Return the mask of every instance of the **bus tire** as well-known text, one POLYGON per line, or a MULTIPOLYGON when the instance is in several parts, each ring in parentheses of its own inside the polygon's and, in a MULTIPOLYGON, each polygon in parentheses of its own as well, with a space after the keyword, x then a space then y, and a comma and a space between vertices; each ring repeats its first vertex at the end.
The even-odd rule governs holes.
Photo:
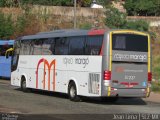
POLYGON ((22 77, 21 80, 21 90, 24 92, 29 92, 29 91, 26 86, 26 81, 25 77, 22 77))
POLYGON ((76 102, 80 101, 80 97, 77 95, 77 91, 76 86, 74 82, 70 82, 68 88, 68 95, 70 100, 76 102))

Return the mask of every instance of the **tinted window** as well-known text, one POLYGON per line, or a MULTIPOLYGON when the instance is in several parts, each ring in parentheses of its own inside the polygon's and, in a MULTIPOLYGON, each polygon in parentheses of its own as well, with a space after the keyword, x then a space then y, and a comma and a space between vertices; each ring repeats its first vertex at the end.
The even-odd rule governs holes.
POLYGON ((19 39, 15 41, 13 55, 11 61, 11 70, 13 71, 17 69, 18 61, 21 47, 20 44, 21 46, 20 42, 21 43, 19 39))
POLYGON ((37 40, 39 39, 33 41, 35 42, 31 44, 33 44, 33 55, 42 55, 42 41, 44 40, 37 40))
POLYGON ((102 48, 103 37, 101 36, 87 36, 86 42, 86 46, 85 53, 87 55, 99 55, 100 54, 101 46, 102 48))
POLYGON ((81 36, 83 37, 73 37, 67 38, 70 40, 69 45, 69 54, 72 55, 84 55, 84 52, 85 48, 84 50, 85 46, 85 37, 81 36))
POLYGON ((23 40, 21 41, 21 45, 20 54, 23 55, 29 55, 31 51, 30 52, 31 44, 31 40, 23 40))
POLYGON ((149 37, 140 35, 128 34, 113 34, 112 39, 113 39, 112 44, 113 51, 114 50, 119 50, 128 51, 132 51, 147 52, 148 50, 148 38, 149 37))
POLYGON ((55 54, 58 55, 67 55, 69 52, 69 40, 66 38, 55 38, 55 43, 56 41, 55 46, 55 54))
POLYGON ((20 45, 20 40, 16 40, 14 46, 14 53, 19 55, 20 53, 21 43, 20 45))
POLYGON ((50 55, 54 54, 54 50, 55 44, 54 38, 51 38, 43 40, 42 49, 42 55, 50 55))

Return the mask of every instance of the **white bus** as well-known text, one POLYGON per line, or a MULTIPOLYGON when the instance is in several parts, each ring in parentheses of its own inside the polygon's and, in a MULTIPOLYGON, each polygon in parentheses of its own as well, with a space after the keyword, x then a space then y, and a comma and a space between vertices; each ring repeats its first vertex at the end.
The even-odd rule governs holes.
POLYGON ((65 93, 69 95, 70 100, 74 101, 78 101, 80 96, 108 98, 112 98, 115 100, 119 97, 148 97, 150 93, 150 89, 152 76, 151 71, 151 61, 150 38, 148 34, 136 31, 130 30, 113 30, 109 31, 103 30, 58 30, 56 31, 46 32, 33 35, 25 36, 15 41, 12 63, 11 85, 20 87, 24 92, 28 89, 36 89, 56 92, 65 93))

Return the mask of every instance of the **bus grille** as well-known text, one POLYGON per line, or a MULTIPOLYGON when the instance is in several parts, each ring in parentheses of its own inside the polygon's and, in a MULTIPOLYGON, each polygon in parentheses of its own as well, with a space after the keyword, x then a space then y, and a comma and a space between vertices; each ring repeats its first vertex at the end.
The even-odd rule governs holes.
POLYGON ((89 94, 90 93, 95 94, 99 94, 99 83, 100 75, 98 74, 93 73, 89 73, 88 87, 89 94))

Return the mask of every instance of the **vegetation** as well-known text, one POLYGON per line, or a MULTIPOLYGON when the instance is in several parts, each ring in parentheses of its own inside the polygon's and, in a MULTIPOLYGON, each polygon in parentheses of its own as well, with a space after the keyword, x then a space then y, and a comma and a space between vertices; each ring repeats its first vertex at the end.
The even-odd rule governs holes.
POLYGON ((136 15, 141 16, 160 16, 160 0, 125 0, 124 7, 126 9, 129 16, 134 16, 136 15))
POLYGON ((125 27, 123 28, 130 29, 141 31, 145 31, 148 32, 149 28, 149 25, 146 21, 142 20, 138 20, 136 21, 128 21, 125 27))
POLYGON ((156 92, 160 92, 160 81, 158 82, 152 82, 152 91, 156 92))
POLYGON ((105 22, 108 27, 111 28, 123 28, 125 26, 127 21, 126 20, 126 14, 122 13, 117 9, 115 8, 111 8, 109 12, 108 10, 106 13, 106 18, 105 22))
POLYGON ((80 29, 84 29, 88 30, 92 28, 92 24, 90 23, 83 23, 85 24, 81 24, 79 27, 80 29))
POLYGON ((115 8, 111 8, 109 12, 107 10, 106 14, 107 18, 106 16, 105 22, 107 26, 113 29, 117 28, 122 29, 131 29, 141 31, 146 31, 146 33, 149 29, 149 24, 145 21, 141 20, 135 21, 127 21, 127 17, 126 19, 127 15, 126 14, 121 12, 117 9, 115 8))
MULTIPOLYGON (((0 27, 0 39, 15 39, 16 37, 24 35, 25 30, 29 27, 32 28, 30 27, 34 25, 31 25, 35 23, 34 22, 30 20, 33 18, 31 14, 26 13, 28 12, 23 12, 25 13, 18 16, 13 19, 13 16, 10 14, 5 14, 1 12, 0 13, 0 24, 1 22, 0 27)), ((28 31, 33 32, 31 29, 28 31)), ((34 29, 36 28, 35 26, 34 29)), ((32 34, 31 32, 30 34, 32 34)))
MULTIPOLYGON (((0 7, 7 7, 18 6, 26 4, 39 5, 55 6, 73 6, 74 4, 74 0, 0 0, 0 7)), ((77 2, 78 6, 89 7, 90 7, 90 6, 92 2, 92 0, 77 0, 77 2)), ((110 1, 111 0, 97 0, 97 3, 104 5, 104 6, 109 5, 110 1)))
POLYGON ((9 39, 12 34, 13 36, 14 30, 13 22, 11 16, 12 15, 5 15, 2 13, 0 13, 0 38, 3 39, 9 39))
MULTIPOLYGON (((155 80, 160 80, 160 56, 159 52, 160 44, 160 36, 158 33, 157 35, 157 39, 153 41, 152 42, 152 54, 153 52, 152 59, 152 67, 153 75, 155 80)), ((150 29, 154 32, 159 33, 160 31, 160 27, 159 30, 155 28, 154 29, 150 29)))
MULTIPOLYGON (((1 0, 0 3, 0 7, 6 7, 17 6, 26 4, 39 5, 55 6, 73 6, 74 2, 74 0, 1 0)), ((93 0, 77 0, 77 4, 80 6, 90 6, 90 5, 92 1, 93 0)))

